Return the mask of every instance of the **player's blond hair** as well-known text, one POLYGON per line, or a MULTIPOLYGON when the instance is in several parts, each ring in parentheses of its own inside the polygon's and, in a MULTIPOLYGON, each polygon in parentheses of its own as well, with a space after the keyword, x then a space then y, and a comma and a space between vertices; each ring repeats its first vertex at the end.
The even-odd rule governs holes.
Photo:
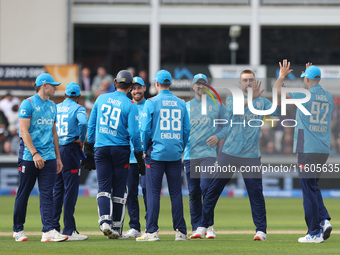
POLYGON ((243 70, 240 74, 240 78, 243 74, 252 74, 255 78, 255 74, 252 70, 246 69, 247 70, 243 70))

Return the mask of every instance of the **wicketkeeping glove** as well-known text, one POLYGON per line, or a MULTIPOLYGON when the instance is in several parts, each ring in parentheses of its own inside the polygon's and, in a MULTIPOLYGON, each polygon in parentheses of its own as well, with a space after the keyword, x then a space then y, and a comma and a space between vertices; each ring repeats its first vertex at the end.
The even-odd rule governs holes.
POLYGON ((83 169, 89 171, 96 169, 94 157, 94 143, 91 143, 85 142, 84 147, 84 152, 86 156, 86 159, 82 160, 81 164, 82 168, 83 169))
POLYGON ((136 158, 138 167, 139 169, 139 175, 140 173, 143 177, 145 174, 145 163, 143 157, 143 151, 141 151, 137 153, 134 150, 134 154, 136 158))

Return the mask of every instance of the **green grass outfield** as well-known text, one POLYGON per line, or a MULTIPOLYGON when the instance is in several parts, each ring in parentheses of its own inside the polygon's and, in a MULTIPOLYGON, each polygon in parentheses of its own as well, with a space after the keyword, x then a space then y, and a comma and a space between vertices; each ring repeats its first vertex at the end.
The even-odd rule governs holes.
MULTIPOLYGON (((186 242, 174 242, 175 232, 172 232, 171 206, 169 197, 162 197, 159 224, 161 242, 137 242, 133 239, 125 240, 108 240, 99 231, 97 220, 98 220, 96 201, 95 197, 79 197, 76 209, 76 217, 77 227, 80 232, 89 234, 89 240, 80 242, 40 243, 41 235, 40 231, 42 227, 40 218, 38 197, 31 197, 29 201, 25 230, 29 238, 28 242, 15 242, 12 236, 12 219, 15 197, 9 197, 1 196, 0 201, 0 254, 112 254, 228 254, 340 254, 340 237, 339 233, 340 227, 340 204, 338 199, 326 199, 325 204, 333 218, 331 222, 334 230, 331 238, 321 244, 298 244, 297 239, 306 233, 302 204, 302 199, 278 199, 270 198, 266 199, 268 229, 267 242, 253 242, 255 232, 250 210, 248 198, 220 198, 215 211, 215 223, 214 227, 217 232, 217 238, 213 240, 193 240, 186 242)), ((184 205, 185 217, 188 229, 191 231, 188 198, 184 198, 184 205)), ((124 231, 128 229, 128 215, 125 220, 124 231)), ((145 225, 143 216, 140 224, 145 225)), ((140 215, 144 215, 143 208, 140 215)))

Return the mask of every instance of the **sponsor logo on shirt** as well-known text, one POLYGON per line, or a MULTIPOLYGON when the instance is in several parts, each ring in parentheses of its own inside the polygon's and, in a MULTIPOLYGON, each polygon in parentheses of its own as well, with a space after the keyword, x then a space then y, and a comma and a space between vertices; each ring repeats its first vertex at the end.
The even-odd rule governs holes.
POLYGON ((37 121, 37 124, 42 125, 49 125, 53 124, 53 120, 52 118, 48 119, 45 119, 43 116, 41 119, 40 117, 37 121))
POLYGON ((190 123, 191 125, 200 124, 210 124, 211 120, 209 117, 201 117, 199 118, 192 118, 190 119, 190 123))

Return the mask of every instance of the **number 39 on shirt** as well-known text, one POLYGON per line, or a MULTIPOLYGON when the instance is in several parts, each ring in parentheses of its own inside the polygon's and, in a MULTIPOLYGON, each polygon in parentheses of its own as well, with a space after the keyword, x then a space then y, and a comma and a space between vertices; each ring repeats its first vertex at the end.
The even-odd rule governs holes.
POLYGON ((119 118, 121 113, 121 109, 113 107, 109 105, 105 104, 103 104, 101 108, 101 110, 103 113, 103 117, 100 118, 100 124, 103 125, 109 125, 109 127, 116 130, 119 124, 119 118))

